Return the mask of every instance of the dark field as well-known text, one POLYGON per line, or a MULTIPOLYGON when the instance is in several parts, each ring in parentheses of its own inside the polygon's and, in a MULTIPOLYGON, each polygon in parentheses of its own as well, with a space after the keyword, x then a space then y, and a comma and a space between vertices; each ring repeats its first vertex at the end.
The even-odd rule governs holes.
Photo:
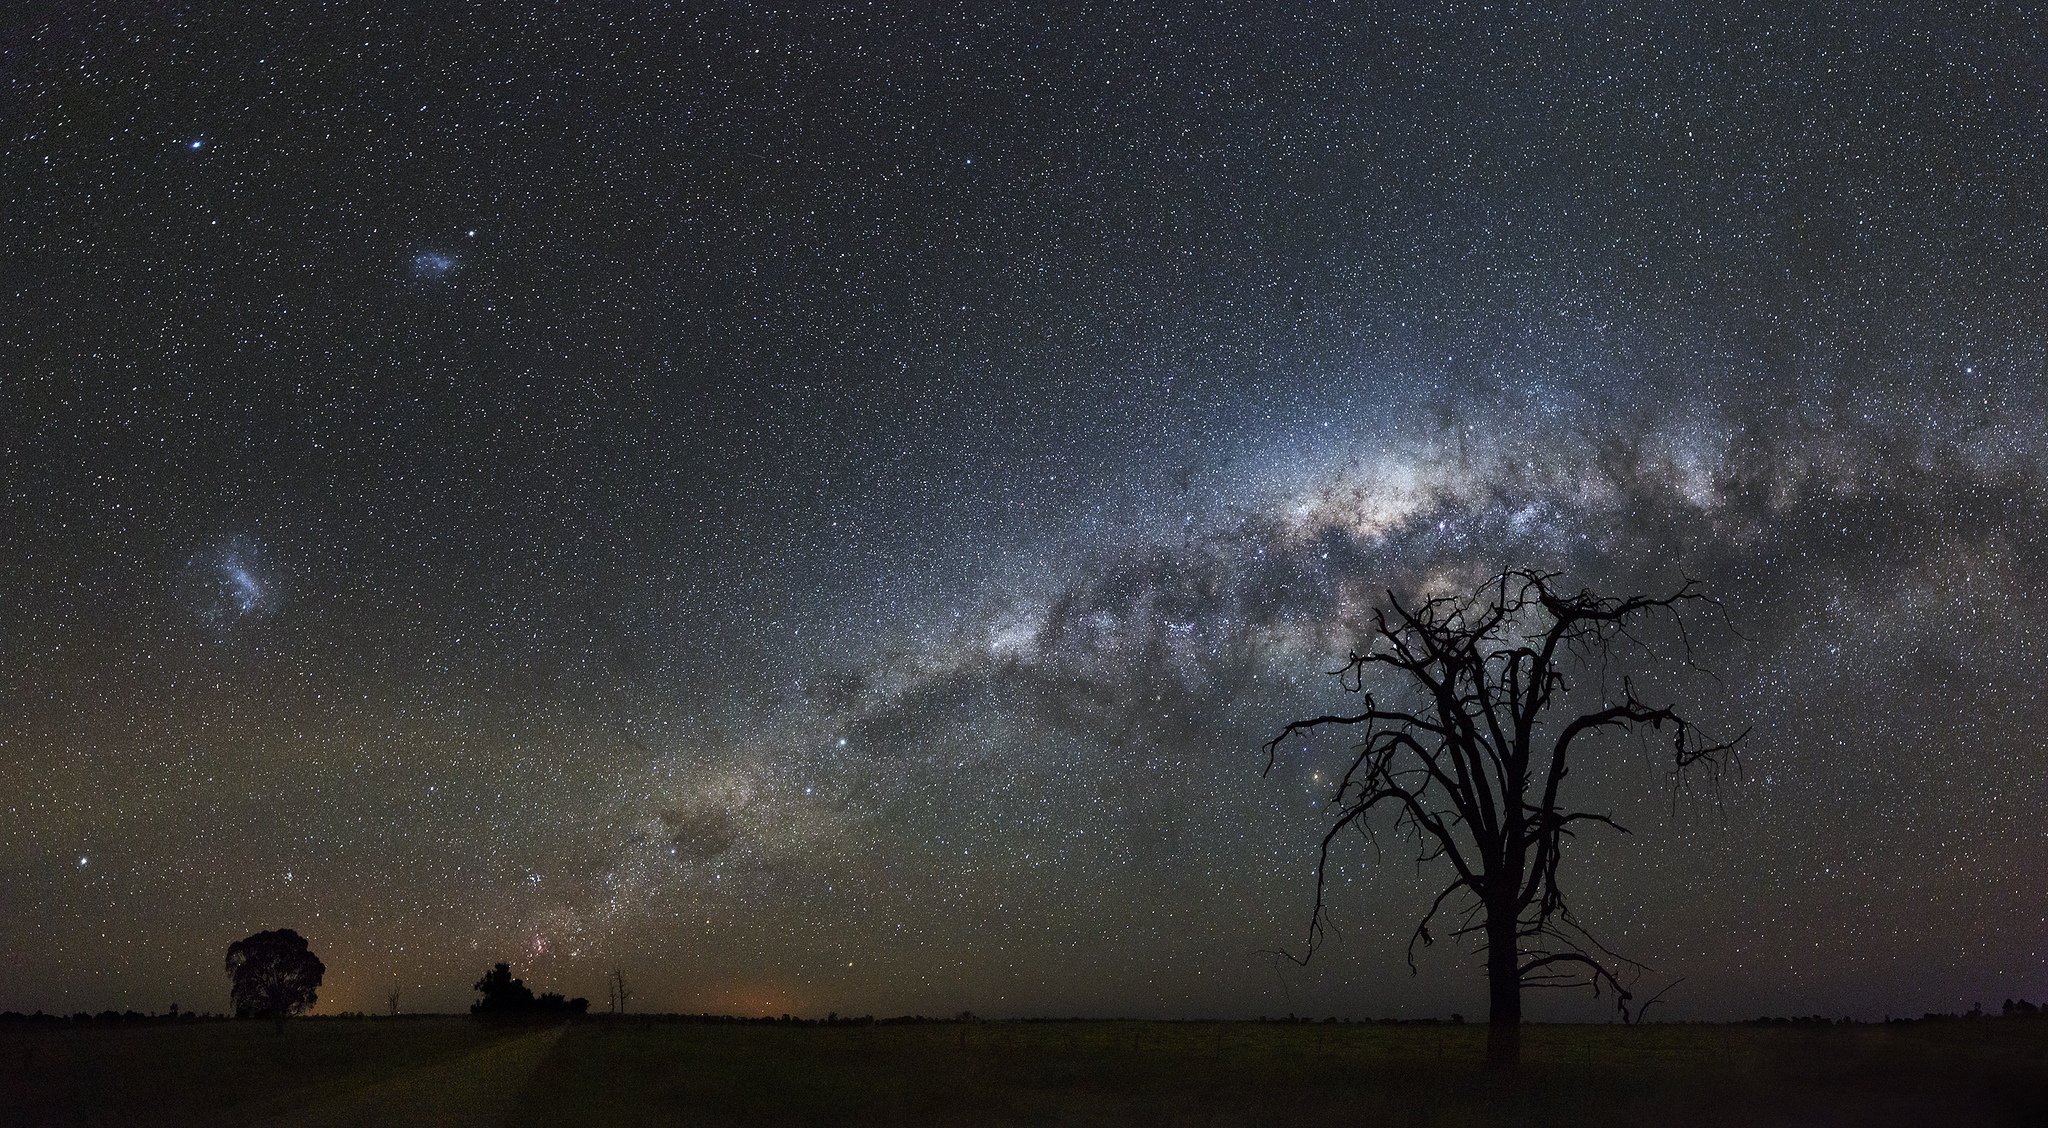
POLYGON ((1698 1124, 1871 1125, 2048 1124, 2048 1022, 2002 1021, 1805 1029, 1718 1026, 1530 1027, 1520 1081, 1497 1086, 1480 1072, 1483 1027, 1122 1023, 991 1023, 841 1028, 693 1025, 648 1018, 504 1029, 453 1018, 295 1020, 280 1034, 263 1022, 0 1028, 0 1124, 510 1124, 1042 1124, 1385 1125, 1698 1124))

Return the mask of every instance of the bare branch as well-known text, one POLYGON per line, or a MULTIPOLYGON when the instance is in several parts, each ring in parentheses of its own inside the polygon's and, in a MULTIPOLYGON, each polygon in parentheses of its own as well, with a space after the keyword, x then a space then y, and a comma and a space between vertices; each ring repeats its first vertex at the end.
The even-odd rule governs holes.
POLYGON ((1328 727, 1364 728, 1331 798, 1339 812, 1319 844, 1306 962, 1324 935, 1332 845, 1354 825, 1377 847, 1371 821, 1380 806, 1393 806, 1392 828, 1416 836, 1418 868, 1446 858, 1454 871, 1411 932, 1406 958, 1414 969, 1416 947, 1435 944, 1431 925, 1456 893, 1471 896, 1452 938, 1474 940, 1487 957, 1496 1029, 1520 1022, 1519 991, 1528 986, 1585 986, 1612 993, 1626 1022, 1631 992, 1619 973, 1641 976, 1643 966, 1608 950, 1574 918, 1557 879, 1563 844, 1584 823, 1628 833, 1613 815, 1567 808, 1564 788, 1582 744, 1599 734, 1671 733, 1670 769, 1675 783, 1697 769, 1713 775, 1737 759, 1746 731, 1726 741, 1708 740, 1676 705, 1645 700, 1626 675, 1612 694, 1606 671, 1618 652, 1701 671, 1685 611, 1699 603, 1726 617, 1726 609, 1691 578, 1664 594, 1614 598, 1566 588, 1556 574, 1524 568, 1502 570, 1468 593, 1407 601, 1391 590, 1373 615, 1371 637, 1332 674, 1346 691, 1364 695, 1363 710, 1292 721, 1264 746, 1269 774, 1284 743, 1328 727), (1369 673, 1375 687, 1387 681, 1415 691, 1411 709, 1387 708, 1367 687, 1369 673), (1660 654, 1649 628, 1669 629, 1677 647, 1675 658, 1660 654), (1562 702, 1591 707, 1556 717, 1562 702))

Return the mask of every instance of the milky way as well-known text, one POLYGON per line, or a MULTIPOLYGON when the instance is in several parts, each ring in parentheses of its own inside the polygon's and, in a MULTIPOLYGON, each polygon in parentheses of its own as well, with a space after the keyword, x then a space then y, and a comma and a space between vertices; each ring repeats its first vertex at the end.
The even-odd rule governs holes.
MULTIPOLYGON (((510 958, 530 981, 593 997, 616 966, 649 1010, 1434 1016, 1482 1009, 1475 966, 1440 944, 1411 978, 1400 951, 1432 884, 1396 849, 1344 853, 1331 942, 1303 969, 1273 955, 1302 940, 1335 743, 1295 751, 1263 777, 1260 744, 1288 720, 1341 702, 1332 670, 1386 591, 1442 591, 1523 563, 1617 594, 1703 580, 1726 610, 1697 624, 1700 665, 1642 674, 1711 725, 1752 731, 1740 773, 1680 792, 1638 744, 1611 744, 1573 782, 1636 832, 1574 842, 1567 875, 1581 916, 1670 979, 1669 1017, 1912 1013, 2048 992, 2042 725, 2044 245, 2040 31, 2000 8, 1949 23, 1909 7, 1681 15, 1538 11, 1309 13, 1263 5, 1205 16, 1107 13, 1067 24, 1021 13, 450 16, 387 25, 329 13, 53 17, 13 38, 0 183, 0 450, 9 521, 0 616, 0 1008, 218 1007, 224 945, 259 928, 297 927, 330 968, 322 1008, 460 1007, 486 964, 510 958)), ((1543 998, 1539 1016, 1605 1015, 1594 1001, 1543 998)))

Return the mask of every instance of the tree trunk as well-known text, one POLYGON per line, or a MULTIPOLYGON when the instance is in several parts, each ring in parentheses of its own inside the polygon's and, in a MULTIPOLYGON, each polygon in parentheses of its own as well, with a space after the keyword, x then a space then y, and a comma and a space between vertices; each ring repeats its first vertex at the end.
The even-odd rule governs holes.
POLYGON ((1513 1073, 1519 1062, 1522 1010, 1517 935, 1517 915, 1512 909, 1489 906, 1487 912, 1487 969, 1489 993, 1489 1022, 1487 1046, 1487 1065, 1489 1070, 1502 1074, 1513 1073))

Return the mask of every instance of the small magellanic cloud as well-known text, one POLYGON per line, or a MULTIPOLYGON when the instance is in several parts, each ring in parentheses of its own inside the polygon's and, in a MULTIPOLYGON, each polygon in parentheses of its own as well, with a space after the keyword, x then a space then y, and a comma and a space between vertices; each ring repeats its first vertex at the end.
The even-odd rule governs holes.
POLYGON ((425 250, 414 255, 409 265, 414 278, 424 280, 436 280, 444 278, 453 273, 459 265, 457 260, 452 256, 439 251, 425 250))

